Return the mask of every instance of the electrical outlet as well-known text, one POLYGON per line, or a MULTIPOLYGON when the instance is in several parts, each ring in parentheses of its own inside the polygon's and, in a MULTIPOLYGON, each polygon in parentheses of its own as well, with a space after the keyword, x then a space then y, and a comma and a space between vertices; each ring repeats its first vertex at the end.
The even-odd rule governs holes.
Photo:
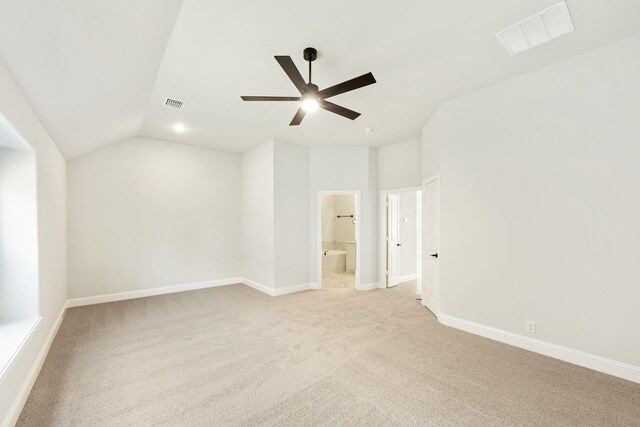
POLYGON ((527 320, 525 323, 525 331, 531 333, 531 334, 535 334, 536 332, 536 323, 535 321, 527 320))
POLYGON ((164 284, 168 284, 172 281, 171 280, 170 276, 166 275, 164 278, 164 284))
POLYGON ((180 274, 178 275, 176 275, 176 282, 181 282, 183 280, 183 276, 180 274))

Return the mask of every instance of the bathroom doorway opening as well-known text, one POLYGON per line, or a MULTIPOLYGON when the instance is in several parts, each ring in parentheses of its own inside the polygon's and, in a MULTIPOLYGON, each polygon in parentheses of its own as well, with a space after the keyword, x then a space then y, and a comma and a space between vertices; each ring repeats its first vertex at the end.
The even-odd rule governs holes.
POLYGON ((387 289, 398 286, 417 298, 421 298, 422 290, 421 282, 422 274, 422 192, 420 187, 382 191, 380 197, 380 260, 380 281, 387 289))
POLYGON ((357 289, 360 282, 360 212, 361 200, 359 191, 319 191, 318 196, 318 281, 319 287, 327 289, 357 289))

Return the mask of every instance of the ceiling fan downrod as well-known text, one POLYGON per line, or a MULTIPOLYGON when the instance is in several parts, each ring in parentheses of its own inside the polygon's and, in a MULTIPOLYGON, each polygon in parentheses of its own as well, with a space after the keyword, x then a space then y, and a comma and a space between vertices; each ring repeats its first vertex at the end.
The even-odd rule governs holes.
POLYGON ((309 62, 309 79, 308 84, 311 85, 312 83, 312 62, 316 60, 317 58, 317 50, 312 47, 308 47, 304 49, 303 54, 304 59, 309 62))

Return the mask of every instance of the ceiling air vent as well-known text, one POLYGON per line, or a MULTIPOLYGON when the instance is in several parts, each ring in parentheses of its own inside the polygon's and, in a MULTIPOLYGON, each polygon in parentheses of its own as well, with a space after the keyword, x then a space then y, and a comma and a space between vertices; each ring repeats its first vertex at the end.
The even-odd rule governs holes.
POLYGON ((497 33, 496 36, 506 49, 512 55, 522 52, 571 32, 575 29, 569 10, 565 1, 563 1, 547 9, 497 33))
POLYGON ((177 109, 181 109, 180 110, 184 108, 185 102, 178 100, 170 98, 166 98, 164 104, 164 106, 177 109))

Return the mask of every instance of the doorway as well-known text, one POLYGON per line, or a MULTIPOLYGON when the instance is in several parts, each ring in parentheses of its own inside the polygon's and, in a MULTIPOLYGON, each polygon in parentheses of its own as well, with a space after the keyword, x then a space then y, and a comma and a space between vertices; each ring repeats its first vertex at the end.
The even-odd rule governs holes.
POLYGON ((405 289, 412 296, 421 295, 422 257, 422 191, 420 187, 382 191, 380 199, 381 204, 380 213, 381 234, 380 245, 380 276, 383 287, 390 288, 398 286, 405 289))
POLYGON ((322 289, 357 289, 360 278, 360 215, 360 191, 320 191, 318 195, 318 222, 319 226, 318 265, 318 283, 322 289))

